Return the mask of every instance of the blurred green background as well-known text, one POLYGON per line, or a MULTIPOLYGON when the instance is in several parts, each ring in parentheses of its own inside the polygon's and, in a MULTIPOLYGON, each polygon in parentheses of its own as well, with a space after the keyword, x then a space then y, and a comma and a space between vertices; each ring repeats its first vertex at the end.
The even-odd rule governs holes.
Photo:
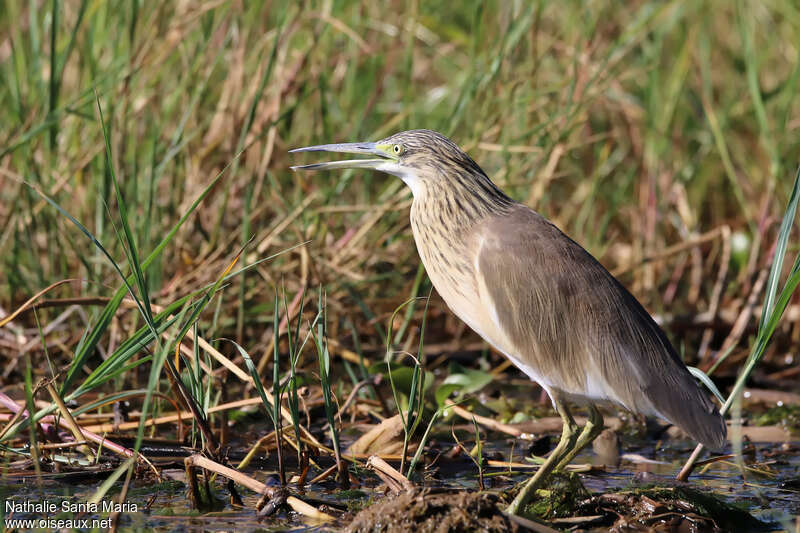
MULTIPOLYGON (((380 351, 391 312, 408 297, 428 295, 408 225, 409 192, 393 177, 362 172, 294 174, 288 165, 311 161, 310 156, 286 154, 288 149, 317 143, 376 140, 403 129, 431 128, 452 137, 512 196, 546 215, 611 269, 664 324, 686 358, 710 364, 725 342, 741 343, 739 361, 747 352, 747 330, 734 339, 727 336, 770 255, 798 161, 800 6, 790 1, 529 2, 525 1, 295 2, 181 1, 176 2, 2 1, 0 22, 0 318, 52 283, 71 277, 86 280, 56 287, 44 299, 84 298, 75 309, 56 304, 36 311, 51 356, 68 357, 101 310, 91 299, 110 296, 121 281, 108 262, 74 225, 23 182, 50 196, 94 234, 128 274, 110 164, 118 178, 140 255, 149 253, 222 169, 226 174, 145 274, 154 304, 164 305, 215 280, 247 241, 244 264, 309 241, 231 281, 201 317, 205 338, 230 337, 257 355, 270 345, 274 290, 326 287, 330 336, 353 349, 380 351), (106 159, 98 102, 108 129, 112 160, 106 159)), ((461 327, 437 297, 430 306, 432 350, 483 349, 478 337, 461 327)), ((0 332, 0 352, 43 351, 33 313, 25 313, 0 332)), ((98 346, 101 354, 112 351, 141 321, 135 310, 121 311, 98 346)), ((772 362, 780 367, 787 343, 796 343, 800 330, 791 312, 772 362)), ((411 313, 399 345, 414 343, 423 310, 418 305, 411 313)))

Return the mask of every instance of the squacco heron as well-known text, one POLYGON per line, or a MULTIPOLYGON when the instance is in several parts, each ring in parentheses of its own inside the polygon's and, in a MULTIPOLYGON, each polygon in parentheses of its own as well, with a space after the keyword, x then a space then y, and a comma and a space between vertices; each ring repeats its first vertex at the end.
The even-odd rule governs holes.
POLYGON ((465 152, 445 136, 428 129, 401 132, 377 142, 320 145, 292 150, 371 154, 379 157, 295 166, 294 170, 371 169, 398 176, 412 189, 413 201, 409 216, 417 249, 431 282, 452 311, 546 391, 563 422, 562 439, 537 471, 523 486, 507 511, 517 514, 552 472, 565 466, 603 429, 603 419, 595 404, 611 402, 635 413, 658 416, 685 430, 690 436, 714 451, 723 448, 727 428, 718 410, 694 380, 665 335, 640 303, 590 254, 541 215, 508 197, 465 152), (568 408, 568 400, 588 408, 588 421, 580 431, 568 408))

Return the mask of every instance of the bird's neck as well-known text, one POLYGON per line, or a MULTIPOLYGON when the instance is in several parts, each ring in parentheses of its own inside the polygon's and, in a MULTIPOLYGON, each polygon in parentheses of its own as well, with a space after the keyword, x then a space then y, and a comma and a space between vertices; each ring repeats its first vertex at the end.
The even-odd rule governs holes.
POLYGON ((470 181, 459 179, 442 179, 416 184, 411 211, 411 225, 417 247, 427 271, 439 292, 443 290, 439 285, 456 286, 473 283, 473 258, 470 253, 479 237, 481 226, 488 217, 501 215, 510 211, 515 203, 483 175, 480 182, 470 177, 470 181))
POLYGON ((477 290, 474 253, 479 247, 483 224, 488 217, 504 214, 513 208, 514 203, 483 175, 484 182, 444 179, 422 183, 417 181, 411 211, 411 225, 418 252, 430 278, 439 293, 452 309, 459 309, 474 299, 477 290))
POLYGON ((412 219, 416 219, 416 224, 437 226, 454 233, 469 232, 476 224, 480 224, 486 217, 505 214, 516 204, 484 174, 460 174, 437 179, 427 180, 412 189, 414 196, 412 207, 412 219))

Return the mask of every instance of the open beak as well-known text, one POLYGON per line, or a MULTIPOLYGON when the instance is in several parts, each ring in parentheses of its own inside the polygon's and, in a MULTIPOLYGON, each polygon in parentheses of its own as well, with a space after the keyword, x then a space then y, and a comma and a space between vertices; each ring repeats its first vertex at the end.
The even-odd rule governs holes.
POLYGON ((354 169, 358 168, 378 170, 378 167, 392 160, 392 158, 385 152, 377 148, 376 143, 343 143, 339 144, 331 144, 312 146, 290 150, 290 152, 309 152, 313 151, 336 152, 358 154, 368 154, 381 156, 381 159, 357 159, 292 166, 292 170, 322 170, 345 169, 354 169))

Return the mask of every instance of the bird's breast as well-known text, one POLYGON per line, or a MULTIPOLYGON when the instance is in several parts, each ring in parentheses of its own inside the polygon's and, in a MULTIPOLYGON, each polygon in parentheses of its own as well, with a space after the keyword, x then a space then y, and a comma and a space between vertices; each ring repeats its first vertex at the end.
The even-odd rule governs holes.
POLYGON ((471 260, 470 238, 455 231, 449 231, 443 226, 412 215, 412 228, 419 255, 434 286, 445 301, 457 313, 462 304, 474 305, 477 296, 474 267, 471 260))
POLYGON ((411 211, 411 225, 418 251, 430 279, 437 291, 453 313, 495 348, 502 353, 531 378, 549 391, 554 386, 549 375, 517 347, 508 332, 502 328, 494 304, 482 280, 478 260, 484 237, 481 223, 466 229, 461 228, 442 231, 448 227, 431 218, 437 216, 435 209, 419 209, 416 199, 411 211))
POLYGON ((489 343, 502 352, 508 354, 514 351, 510 342, 505 334, 497 328, 496 322, 492 317, 492 310, 481 294, 476 260, 481 238, 479 224, 470 229, 448 227, 437 220, 432 220, 430 216, 436 216, 434 211, 419 212, 412 207, 411 218, 412 229, 418 252, 430 279, 439 294, 454 314, 489 343))

